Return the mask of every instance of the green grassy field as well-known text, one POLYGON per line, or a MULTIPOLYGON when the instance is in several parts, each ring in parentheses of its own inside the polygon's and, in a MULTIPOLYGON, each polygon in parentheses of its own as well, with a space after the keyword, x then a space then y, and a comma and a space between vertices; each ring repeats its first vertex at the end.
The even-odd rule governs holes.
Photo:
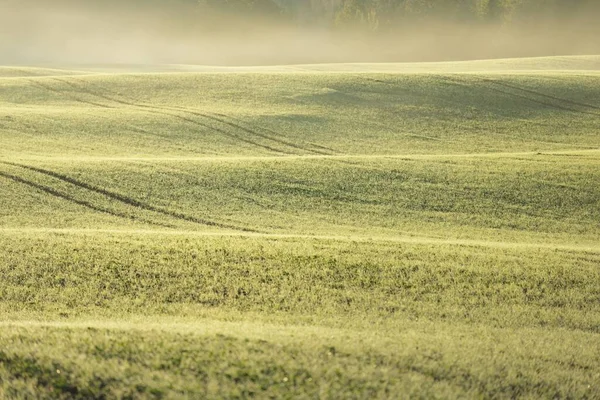
POLYGON ((105 66, 48 68, 0 67, 0 397, 11 398, 316 398, 600 398, 600 56, 424 64, 358 64, 247 68, 105 66))

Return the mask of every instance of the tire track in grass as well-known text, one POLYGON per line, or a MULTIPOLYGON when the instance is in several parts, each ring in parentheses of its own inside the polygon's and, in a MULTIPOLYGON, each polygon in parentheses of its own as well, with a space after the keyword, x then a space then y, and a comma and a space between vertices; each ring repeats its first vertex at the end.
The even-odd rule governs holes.
POLYGON ((102 104, 81 99, 77 97, 56 89, 50 86, 33 79, 29 79, 29 82, 38 87, 51 92, 75 101, 81 103, 91 105, 97 107, 109 109, 114 107, 102 104))
MULTIPOLYGON (((259 128, 271 134, 260 133, 256 130, 241 125, 239 120, 233 117, 218 113, 203 113, 186 107, 178 106, 159 106, 136 103, 132 101, 127 101, 111 96, 104 95, 96 91, 92 91, 60 78, 53 78, 56 80, 95 96, 125 105, 167 112, 177 111, 186 113, 213 121, 236 129, 253 136, 272 141, 279 144, 299 150, 322 155, 330 155, 322 150, 314 150, 286 140, 279 138, 279 134, 267 128, 261 127, 259 128)), ((254 142, 250 142, 235 135, 235 138, 243 140, 250 144, 266 148, 272 151, 290 154, 290 153, 261 144, 254 142)), ((221 133, 232 135, 220 129, 210 127, 221 133)), ((318 147, 325 150, 332 150, 322 146, 312 145, 314 147, 318 147)))
MULTIPOLYGON (((228 126, 257 137, 272 141, 281 145, 291 147, 298 150, 310 152, 323 155, 330 155, 320 151, 311 150, 291 142, 286 141, 269 135, 260 133, 255 130, 245 127, 239 124, 239 120, 237 122, 228 121, 227 119, 235 121, 237 120, 233 117, 218 113, 211 114, 209 113, 204 113, 184 107, 178 106, 154 106, 141 104, 132 102, 127 104, 139 107, 147 108, 155 110, 168 111, 175 111, 184 112, 192 115, 210 120, 228 126)), ((263 147, 272 151, 279 152, 286 154, 291 154, 291 153, 253 142, 249 142, 236 135, 235 137, 248 143, 263 147)), ((227 132, 216 128, 212 128, 221 133, 230 134, 227 132)), ((266 128, 262 128, 260 129, 267 130, 266 128)))
POLYGON ((504 82, 495 79, 483 78, 484 81, 498 85, 517 90, 527 93, 565 103, 576 106, 594 109, 595 110, 600 110, 600 107, 584 103, 577 102, 572 100, 550 95, 543 93, 530 89, 508 84, 504 82))
POLYGON ((52 171, 27 165, 8 162, 0 162, 4 164, 18 167, 52 177, 71 184, 85 190, 91 191, 127 205, 167 216, 183 221, 195 223, 201 225, 254 233, 260 233, 258 230, 221 223, 176 212, 146 203, 121 194, 117 193, 80 181, 68 176, 52 171))
MULTIPOLYGON (((63 91, 55 89, 48 85, 45 85, 39 82, 30 79, 29 81, 35 85, 44 89, 66 97, 75 101, 103 108, 108 108, 113 109, 114 107, 84 100, 72 95, 68 95, 63 91)), ((159 133, 155 133, 142 128, 137 127, 131 124, 125 124, 132 132, 141 133, 146 135, 150 135, 154 136, 159 137, 168 141, 173 142, 173 141, 170 137, 163 135, 159 133)))
MULTIPOLYGON (((553 103, 548 101, 539 100, 526 95, 515 93, 500 89, 493 86, 499 86, 515 90, 525 91, 530 94, 551 99, 555 101, 565 101, 570 102, 569 100, 557 98, 539 93, 537 92, 524 89, 511 85, 506 84, 495 79, 483 78, 475 77, 476 82, 480 83, 482 87, 495 92, 503 94, 510 97, 514 97, 522 99, 551 108, 563 111, 589 115, 600 116, 600 113, 590 111, 580 110, 553 103)), ((444 80, 463 86, 470 86, 466 81, 450 76, 443 76, 444 80)), ((577 105, 582 106, 578 102, 577 105)))
MULTIPOLYGON (((117 98, 113 95, 109 96, 84 88, 64 79, 54 78, 55 80, 59 81, 79 90, 84 91, 89 94, 95 96, 122 104, 131 106, 163 111, 178 111, 187 113, 196 116, 211 120, 237 129, 254 136, 273 141, 273 142, 290 147, 304 151, 312 151, 296 144, 268 135, 259 133, 257 131, 223 119, 227 115, 217 114, 213 115, 190 109, 186 107, 176 106, 159 106, 136 103, 132 101, 127 101, 117 98)), ((283 151, 252 142, 252 144, 266 148, 272 151, 287 153, 283 151)), ((214 129, 221 133, 226 132, 216 128, 214 129)), ((236 138, 240 139, 236 134, 236 138)))
MULTIPOLYGON (((184 112, 199 117, 211 120, 229 126, 258 137, 267 138, 266 135, 262 135, 251 130, 225 121, 211 115, 188 110, 183 108, 165 107, 142 105, 135 105, 139 107, 149 108, 164 113, 164 110, 178 112, 184 112)), ((251 140, 247 139, 242 136, 234 134, 219 128, 214 127, 207 125, 203 125, 210 129, 212 129, 225 135, 252 145, 266 149, 278 153, 290 155, 290 152, 282 150, 251 140)), ((279 144, 285 144, 280 142, 279 142, 279 144)))
MULTIPOLYGON (((487 85, 483 85, 486 89, 503 94, 507 96, 520 98, 558 110, 593 115, 600 115, 591 112, 581 111, 555 105, 551 103, 538 101, 527 96, 507 92, 487 85)), ((474 90, 473 88, 475 85, 470 83, 469 81, 446 75, 440 75, 441 80, 447 83, 464 87, 474 90)), ((548 144, 554 146, 566 146, 578 148, 581 147, 579 145, 555 141, 536 139, 532 139, 534 142, 539 143, 548 144)), ((526 138, 516 135, 500 132, 496 132, 496 134, 522 141, 527 140, 526 138)), ((477 78, 481 84, 486 78, 481 78, 473 77, 475 81, 477 78)))
MULTIPOLYGON (((239 124, 239 119, 236 124, 236 122, 228 121, 227 119, 235 121, 237 120, 233 117, 222 114, 217 113, 214 115, 206 114, 202 114, 204 117, 238 129, 255 136, 261 137, 268 140, 299 150, 324 155, 329 155, 329 154, 319 150, 315 150, 307 148, 291 142, 267 134, 263 134, 252 129, 247 128, 239 124)), ((266 128, 262 128, 260 129, 267 130, 266 128)), ((272 132, 274 135, 274 131, 269 131, 272 132)))
POLYGON ((551 108, 558 110, 576 113, 585 114, 589 115, 600 116, 599 114, 592 112, 580 110, 573 109, 556 104, 544 101, 539 100, 529 97, 525 95, 521 95, 516 93, 513 93, 492 87, 488 87, 488 89, 496 92, 504 94, 508 96, 524 99, 531 102, 551 108))
MULTIPOLYGON (((296 143, 279 138, 281 135, 274 131, 264 127, 260 126, 257 128, 269 133, 267 134, 258 132, 256 129, 251 129, 241 125, 242 121, 238 118, 220 113, 213 113, 211 114, 199 114, 207 118, 211 119, 238 129, 253 135, 255 135, 298 150, 320 155, 331 155, 331 152, 336 152, 334 150, 311 143, 310 146, 322 149, 323 150, 317 150, 302 146, 296 143), (326 149, 328 152, 321 151, 326 149)), ((179 106, 169 106, 172 108, 176 108, 193 112, 187 108, 179 106)))
POLYGON ((323 154, 326 155, 333 155, 340 154, 342 153, 332 148, 316 144, 316 143, 309 142, 310 146, 329 152, 329 154, 323 154))
MULTIPOLYGON (((176 114, 173 112, 181 112, 223 123, 223 121, 202 113, 188 110, 184 108, 164 107, 155 106, 122 100, 113 96, 108 96, 85 88, 77 85, 69 81, 58 78, 53 79, 92 96, 94 96, 126 106, 146 110, 146 111, 168 116, 211 130, 218 132, 226 136, 239 141, 274 152, 284 154, 291 154, 289 152, 245 138, 241 136, 216 127, 205 124, 193 119, 176 114)), ((251 130, 245 130, 243 131, 254 135, 251 130)))
POLYGON ((108 214, 112 216, 130 220, 134 220, 156 226, 168 228, 178 228, 174 225, 160 223, 131 215, 129 215, 95 205, 94 204, 83 200, 79 200, 73 197, 60 192, 52 187, 42 185, 25 179, 21 177, 0 171, 0 176, 13 181, 33 188, 55 197, 62 199, 97 212, 108 214))
MULTIPOLYGON (((132 101, 125 101, 112 96, 108 96, 82 88, 82 90, 86 90, 90 94, 127 105, 155 110, 166 111, 178 111, 187 113, 199 117, 211 120, 237 129, 250 135, 273 141, 279 144, 305 151, 312 151, 290 142, 289 142, 263 134, 249 128, 244 127, 238 124, 226 120, 218 117, 228 117, 224 115, 216 113, 213 115, 206 113, 202 113, 196 110, 192 110, 186 107, 178 106, 159 106, 136 103, 132 101)), ((248 143, 268 149, 272 151, 288 154, 291 153, 253 142, 250 142, 235 135, 236 138, 246 141, 248 143)), ((61 81, 74 87, 78 87, 76 85, 68 81, 61 80, 61 81)), ((219 132, 231 135, 231 134, 217 128, 212 128, 219 132)))
MULTIPOLYGON (((157 137, 171 144, 177 144, 176 140, 169 136, 160 133, 156 133, 134 125, 132 124, 125 123, 122 125, 131 132, 136 133, 145 138, 148 136, 152 136, 157 137)), ((9 130, 28 137, 35 139, 40 137, 31 133, 9 126, 4 126, 0 125, 0 129, 9 130)), ((29 130, 38 135, 44 135, 45 133, 40 131, 29 123, 20 121, 24 128, 29 130)), ((60 143, 61 148, 78 151, 82 150, 82 146, 72 146, 62 143, 60 143)), ((96 116, 112 122, 111 119, 101 114, 96 114, 96 116)), ((44 116, 45 119, 55 122, 56 121, 52 118, 44 116)))
MULTIPOLYGON (((319 145, 315 143, 309 142, 305 142, 308 146, 321 150, 321 151, 308 148, 304 147, 297 147, 300 149, 322 155, 332 155, 339 154, 339 152, 329 147, 319 145)), ((260 129, 271 134, 275 137, 280 136, 280 134, 270 129, 263 126, 258 126, 258 129, 260 129)), ((228 118, 238 123, 243 122, 238 118, 218 113, 213 114, 221 117, 228 118)))
POLYGON ((151 112, 172 117, 194 125, 218 132, 230 138, 244 142, 251 145, 260 147, 270 151, 288 154, 282 151, 247 139, 223 130, 177 114, 172 113, 156 107, 124 101, 119 99, 103 95, 78 86, 68 81, 57 78, 52 78, 55 80, 65 84, 90 95, 94 96, 123 105, 144 110, 146 112, 151 112))
MULTIPOLYGON (((261 125, 256 125, 254 129, 259 129, 268 133, 263 135, 267 138, 274 141, 281 141, 282 144, 304 151, 312 153, 315 155, 323 155, 328 156, 337 154, 341 154, 339 152, 331 148, 310 142, 303 142, 309 147, 303 147, 296 143, 287 141, 279 138, 281 134, 273 130, 261 125)), ((239 125, 244 123, 244 121, 233 116, 220 113, 211 113, 215 116, 232 121, 238 124, 239 129, 247 129, 239 125)), ((253 131, 256 135, 261 135, 260 133, 253 131)))

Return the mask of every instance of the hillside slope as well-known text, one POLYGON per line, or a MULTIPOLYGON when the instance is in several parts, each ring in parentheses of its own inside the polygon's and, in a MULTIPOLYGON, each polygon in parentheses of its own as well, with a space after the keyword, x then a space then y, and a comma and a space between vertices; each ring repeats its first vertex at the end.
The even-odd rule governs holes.
POLYGON ((127 69, 0 69, 0 315, 0 396, 85 398, 278 397, 433 398, 598 397, 600 345, 600 77, 595 56, 412 66, 372 65, 305 66, 220 71, 168 66, 162 72, 127 69))

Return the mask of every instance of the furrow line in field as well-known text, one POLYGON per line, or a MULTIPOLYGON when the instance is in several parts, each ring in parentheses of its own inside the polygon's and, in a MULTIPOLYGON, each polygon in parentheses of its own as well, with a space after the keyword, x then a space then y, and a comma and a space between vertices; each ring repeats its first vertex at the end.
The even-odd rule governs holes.
POLYGON ((331 155, 340 154, 340 152, 332 148, 316 144, 316 143, 309 142, 310 146, 320 149, 324 150, 330 153, 330 154, 323 154, 326 155, 331 155), (332 152, 334 154, 331 154, 332 152))
POLYGON ((193 119, 179 115, 173 112, 182 112, 209 119, 214 119, 202 113, 170 107, 161 107, 127 101, 112 96, 108 96, 76 85, 69 81, 58 78, 52 78, 55 80, 63 83, 78 90, 93 96, 109 101, 115 102, 119 104, 144 110, 176 118, 183 121, 202 127, 206 129, 213 130, 233 139, 241 141, 250 145, 262 148, 269 151, 285 154, 289 154, 288 152, 245 138, 241 136, 216 127, 205 124, 193 119))
MULTIPOLYGON (((147 105, 137 105, 139 106, 160 111, 161 112, 170 111, 187 113, 199 117, 211 120, 218 123, 229 126, 254 136, 273 141, 277 143, 304 150, 300 147, 290 145, 278 140, 270 139, 267 135, 263 135, 252 130, 226 121, 208 114, 198 112, 189 110, 182 107, 151 106, 147 105)), ((245 138, 239 135, 233 134, 222 129, 214 127, 210 127, 218 132, 229 136, 253 145, 259 147, 275 152, 285 154, 293 154, 283 150, 251 140, 245 138)))
MULTIPOLYGON (((304 142, 309 147, 303 147, 296 143, 287 141, 279 138, 280 134, 266 127, 257 124, 256 128, 268 133, 269 134, 261 134, 267 138, 274 141, 280 141, 281 143, 297 149, 313 153, 316 155, 332 155, 339 154, 339 152, 329 147, 324 146, 320 145, 310 142, 304 142)), ((238 124, 238 125, 244 123, 240 119, 233 116, 219 113, 213 113, 215 116, 228 119, 238 124)), ((256 134, 261 135, 260 133, 255 132, 256 134)), ((244 128, 240 126, 241 129, 246 129, 244 128)))
MULTIPOLYGON (((481 78, 477 81, 483 84, 482 86, 492 91, 503 94, 507 96, 519 98, 541 105, 558 110, 582 114, 589 115, 600 116, 599 113, 571 108, 566 106, 538 99, 525 95, 499 89, 492 86, 500 86, 509 89, 521 91, 536 96, 541 97, 560 102, 565 102, 571 105, 576 105, 580 107, 584 106, 589 108, 589 105, 580 104, 566 99, 545 95, 535 91, 519 88, 519 87, 502 82, 497 79, 481 78)), ((445 76, 445 79, 462 85, 467 85, 466 82, 453 77, 445 76)))
MULTIPOLYGON (((285 140, 278 138, 279 135, 272 131, 270 131, 274 136, 258 132, 254 129, 251 129, 234 122, 228 121, 224 118, 228 118, 235 121, 235 118, 221 114, 212 115, 207 113, 203 113, 196 110, 192 110, 188 107, 174 106, 160 106, 137 103, 116 98, 114 94, 110 96, 78 86, 71 82, 60 78, 53 78, 56 80, 64 83, 72 87, 98 97, 125 105, 163 111, 176 111, 183 112, 217 122, 237 129, 248 134, 272 141, 279 144, 294 148, 298 150, 306 151, 321 154, 326 154, 321 151, 313 150, 285 140)), ((284 152, 278 149, 245 140, 246 142, 252 144, 277 152, 284 152)), ((214 129, 221 133, 225 133, 225 131, 215 128, 214 129)), ((266 131, 267 128, 260 128, 266 131)))
MULTIPOLYGON (((252 129, 244 127, 238 123, 232 122, 225 119, 235 120, 233 117, 222 114, 217 114, 213 115, 207 114, 201 114, 206 118, 216 121, 243 131, 244 132, 287 146, 298 150, 310 152, 323 155, 328 154, 321 151, 317 150, 310 149, 288 141, 267 134, 263 134, 252 129)), ((262 128, 263 130, 266 128, 262 128)))
POLYGON ((176 226, 167 224, 160 223, 146 219, 137 217, 133 215, 129 215, 121 213, 95 205, 87 201, 77 199, 73 197, 60 192, 52 187, 42 185, 25 179, 21 177, 0 171, 0 176, 13 181, 36 189, 50 195, 87 208, 97 212, 108 214, 112 216, 131 220, 135 220, 152 225, 168 228, 176 228, 176 226))
POLYGON ((46 85, 38 81, 33 79, 28 79, 32 84, 39 87, 43 89, 66 97, 77 102, 90 105, 97 107, 104 108, 114 108, 107 105, 102 104, 81 99, 75 96, 71 95, 66 95, 64 92, 51 87, 50 85, 46 85))
POLYGON ((235 230, 246 232, 259 232, 256 230, 217 222, 192 216, 169 210, 143 202, 121 194, 117 193, 80 181, 68 176, 53 171, 22 164, 6 162, 0 162, 4 164, 18 167, 32 171, 58 179, 83 189, 97 193, 130 206, 157 213, 177 219, 202 225, 235 230))
POLYGON ((508 96, 524 99, 531 102, 548 107, 548 108, 552 108, 556 110, 560 110, 570 112, 591 115, 598 116, 598 114, 591 112, 573 109, 559 105, 544 101, 539 100, 523 95, 506 91, 493 87, 489 87, 489 90, 504 94, 508 96))
POLYGON ((203 127, 207 129, 215 131, 225 136, 245 143, 257 147, 262 148, 269 151, 284 154, 290 154, 283 151, 267 145, 262 144, 257 142, 232 133, 222 129, 214 127, 186 117, 159 109, 153 107, 137 105, 132 104, 133 107, 137 107, 145 109, 151 109, 155 113, 163 115, 170 116, 195 125, 203 127))
MULTIPOLYGON (((71 82, 60 78, 53 78, 57 80, 87 93, 110 101, 114 101, 120 104, 160 111, 165 112, 171 112, 175 111, 187 113, 195 116, 211 120, 236 129, 248 134, 299 150, 310 152, 317 154, 328 155, 325 152, 308 148, 292 142, 279 138, 277 133, 263 127, 259 128, 272 134, 266 134, 258 132, 257 130, 242 126, 234 117, 216 113, 213 115, 209 113, 203 113, 186 107, 178 106, 161 106, 137 103, 116 98, 114 95, 109 96, 78 86, 71 82)), ((287 153, 278 149, 241 138, 235 134, 236 138, 257 146, 276 152, 287 153)), ((230 134, 227 132, 217 128, 212 128, 221 133, 230 134)), ((315 145, 312 147, 319 147, 323 149, 328 149, 321 146, 315 145)))
MULTIPOLYGON (((37 81, 30 80, 33 84, 58 94, 79 102, 103 108, 113 108, 113 107, 106 105, 94 102, 87 101, 71 95, 66 95, 65 92, 58 90, 53 88, 48 85, 45 85, 37 81)), ((157 133, 152 132, 135 126, 130 124, 126 124, 130 129, 133 132, 160 137, 163 139, 170 140, 168 136, 157 133)), ((63 82, 57 78, 52 78, 54 79, 63 82)))
MULTIPOLYGON (((332 149, 311 143, 310 146, 321 150, 317 150, 302 146, 296 143, 279 138, 280 134, 268 128, 261 126, 259 126, 255 129, 247 128, 241 125, 242 121, 238 118, 232 116, 219 113, 213 113, 214 115, 206 114, 205 117, 218 121, 249 133, 275 142, 284 145, 303 151, 321 155, 331 155, 331 152, 336 152, 332 149), (257 132, 256 129, 268 132, 268 134, 257 132)), ((186 109, 183 107, 179 107, 177 108, 186 109)))
MULTIPOLYGON (((329 155, 324 152, 303 147, 295 143, 278 138, 276 133, 264 127, 259 128, 269 132, 276 136, 261 133, 253 129, 240 125, 239 120, 233 117, 218 113, 213 114, 200 112, 187 107, 177 106, 160 106, 136 103, 132 102, 126 102, 118 100, 123 104, 155 110, 174 112, 174 111, 187 113, 196 116, 214 121, 219 123, 239 130, 248 134, 272 141, 276 143, 296 149, 323 155, 329 155)), ((247 142, 249 143, 266 148, 272 151, 291 154, 283 151, 252 142, 247 142)), ((212 128, 221 133, 227 133, 217 128, 212 128)), ((89 92, 90 94, 101 95, 95 92, 89 92)), ((326 149, 325 147, 314 145, 314 147, 319 147, 326 149)), ((112 99, 109 97, 101 96, 107 99, 112 99)))
POLYGON ((584 103, 577 102, 572 100, 554 96, 539 92, 534 90, 513 85, 500 81, 496 79, 483 78, 483 81, 491 83, 509 88, 527 93, 561 102, 576 106, 594 109, 595 110, 600 110, 600 107, 584 103))

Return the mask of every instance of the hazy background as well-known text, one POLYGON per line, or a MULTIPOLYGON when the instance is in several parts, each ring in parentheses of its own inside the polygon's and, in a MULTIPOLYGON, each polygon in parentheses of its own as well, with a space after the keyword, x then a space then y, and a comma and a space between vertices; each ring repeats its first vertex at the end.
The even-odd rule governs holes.
POLYGON ((596 0, 118 0, 0 0, 0 64, 160 64, 247 65, 338 62, 422 61, 553 55, 600 54, 600 1, 596 0))

